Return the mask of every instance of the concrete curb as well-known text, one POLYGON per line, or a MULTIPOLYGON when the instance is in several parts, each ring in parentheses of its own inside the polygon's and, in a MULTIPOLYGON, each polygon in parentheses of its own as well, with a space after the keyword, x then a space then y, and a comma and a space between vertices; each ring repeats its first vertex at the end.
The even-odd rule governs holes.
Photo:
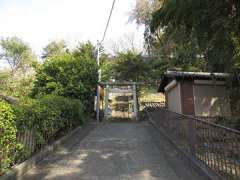
POLYGON ((19 164, 15 166, 9 171, 4 175, 0 177, 0 180, 18 180, 28 171, 36 167, 36 164, 43 160, 46 156, 50 155, 50 153, 61 147, 64 143, 76 133, 82 130, 82 132, 80 132, 80 140, 84 138, 95 126, 95 124, 91 123, 88 124, 82 127, 78 127, 69 133, 65 136, 56 141, 52 144, 48 145, 45 147, 39 152, 34 155, 29 159, 20 164, 19 164))
POLYGON ((190 166, 194 168, 199 174, 199 175, 203 176, 207 179, 212 180, 222 180, 222 178, 221 178, 209 169, 208 171, 208 167, 196 159, 191 158, 190 156, 183 151, 173 142, 169 136, 162 132, 162 130, 157 126, 153 120, 149 117, 149 121, 152 126, 154 127, 168 140, 177 150, 179 152, 182 154, 182 158, 186 161, 190 163, 190 166))

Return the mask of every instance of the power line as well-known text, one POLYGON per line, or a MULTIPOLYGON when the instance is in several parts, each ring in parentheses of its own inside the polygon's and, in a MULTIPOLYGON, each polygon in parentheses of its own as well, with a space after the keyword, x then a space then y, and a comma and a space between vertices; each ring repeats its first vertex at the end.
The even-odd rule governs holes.
POLYGON ((107 23, 105 29, 102 40, 100 43, 102 43, 104 40, 107 32, 107 28, 108 29, 112 14, 116 0, 113 0, 112 6, 110 12, 107 23))

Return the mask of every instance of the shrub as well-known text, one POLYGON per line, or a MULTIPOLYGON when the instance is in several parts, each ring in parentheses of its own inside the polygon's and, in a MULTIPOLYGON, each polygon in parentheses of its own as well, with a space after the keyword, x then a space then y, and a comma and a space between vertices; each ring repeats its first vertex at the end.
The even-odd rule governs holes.
POLYGON ((83 108, 82 103, 78 100, 70 99, 58 96, 50 95, 48 95, 41 98, 33 104, 32 110, 35 117, 33 117, 34 121, 35 121, 34 124, 36 124, 38 129, 50 135, 54 134, 57 131, 68 126, 74 126, 79 125, 83 123, 83 108))
POLYGON ((1 174, 10 166, 14 159, 14 155, 16 150, 17 145, 16 140, 16 126, 14 120, 15 117, 11 108, 9 105, 2 101, 0 101, 0 174, 1 174))
POLYGON ((44 145, 49 138, 54 137, 60 133, 67 133, 65 131, 84 123, 84 108, 80 100, 75 99, 71 99, 59 96, 50 95, 46 95, 38 99, 25 101, 17 105, 12 105, 12 107, 6 103, 0 100, 0 176, 8 168, 15 163, 21 162, 25 159, 30 155, 28 149, 18 142, 16 136, 17 131, 20 133, 25 131, 34 129, 35 138, 37 145, 44 145))
POLYGON ((93 105, 96 83, 97 85, 97 72, 98 70, 95 58, 94 59, 93 52, 94 48, 91 44, 87 43, 88 44, 82 44, 79 48, 75 50, 71 53, 66 53, 51 57, 47 59, 37 73, 32 94, 34 98, 49 94, 53 94, 55 95, 78 99, 84 104, 88 106, 89 112, 93 111, 93 105))
POLYGON ((84 112, 83 114, 84 109, 81 101, 74 99, 65 98, 60 96, 51 95, 47 95, 37 99, 29 102, 25 104, 18 105, 13 107, 14 111, 16 115, 16 123, 18 131, 23 131, 27 129, 31 129, 34 128, 36 137, 37 144, 45 144, 45 137, 53 137, 56 133, 60 131, 64 131, 69 128, 75 127, 79 125, 83 124, 84 120, 84 112))
POLYGON ((33 127, 34 122, 32 118, 33 118, 32 114, 33 116, 32 106, 35 102, 37 100, 31 100, 27 99, 29 100, 19 102, 18 104, 14 105, 12 105, 12 108, 16 117, 15 121, 18 132, 22 132, 33 127))

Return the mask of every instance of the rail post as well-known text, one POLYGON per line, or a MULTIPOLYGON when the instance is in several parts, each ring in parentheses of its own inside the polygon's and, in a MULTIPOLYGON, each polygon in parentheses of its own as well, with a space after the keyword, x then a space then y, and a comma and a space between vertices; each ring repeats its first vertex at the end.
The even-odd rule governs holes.
POLYGON ((188 133, 189 131, 188 136, 189 142, 190 152, 193 157, 195 157, 196 153, 196 128, 194 119, 191 118, 191 116, 189 116, 188 121, 188 133))

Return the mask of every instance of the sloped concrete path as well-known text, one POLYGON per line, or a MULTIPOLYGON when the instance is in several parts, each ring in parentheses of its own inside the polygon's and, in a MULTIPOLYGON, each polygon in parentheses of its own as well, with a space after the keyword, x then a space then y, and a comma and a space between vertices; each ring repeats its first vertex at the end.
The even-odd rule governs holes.
POLYGON ((179 160, 178 154, 170 144, 149 124, 145 122, 143 123, 110 123, 97 125, 95 129, 90 132, 84 139, 80 140, 78 132, 67 142, 65 146, 44 159, 43 161, 39 162, 38 166, 27 173, 22 179, 25 180, 181 180, 199 180, 203 179, 180 159, 179 160))

